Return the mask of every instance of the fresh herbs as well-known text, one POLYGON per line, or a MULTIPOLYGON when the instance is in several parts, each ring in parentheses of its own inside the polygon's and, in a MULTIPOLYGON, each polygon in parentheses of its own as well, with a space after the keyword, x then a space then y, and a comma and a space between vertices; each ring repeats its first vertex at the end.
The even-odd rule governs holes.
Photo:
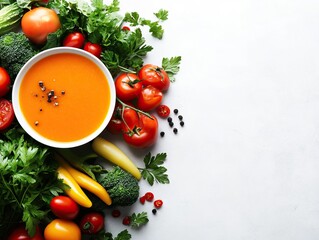
POLYGON ((170 182, 167 173, 166 175, 167 169, 163 166, 165 159, 166 161, 167 154, 165 153, 159 153, 155 156, 152 156, 150 152, 144 157, 144 160, 145 168, 139 168, 141 172, 143 178, 152 186, 155 182, 164 184, 168 184, 170 182))
POLYGON ((127 13, 122 16, 120 13, 119 0, 114 0, 108 5, 103 3, 103 0, 91 0, 90 5, 84 1, 58 0, 52 0, 49 4, 50 7, 58 10, 62 28, 55 33, 49 35, 48 41, 43 49, 59 46, 63 38, 69 33, 75 31, 80 31, 85 35, 88 41, 101 44, 104 50, 101 59, 111 72, 113 76, 117 75, 122 68, 137 70, 143 65, 143 59, 154 47, 147 45, 139 27, 147 26, 153 37, 161 39, 164 33, 161 22, 167 20, 168 15, 168 11, 161 9, 156 13, 154 13, 156 20, 154 21, 140 17, 137 12, 127 13), (123 30, 123 24, 129 24, 135 28, 130 31, 123 30))
POLYGON ((140 15, 136 12, 126 13, 125 16, 124 21, 131 23, 132 26, 148 26, 151 33, 153 37, 155 37, 159 39, 162 39, 164 32, 164 31, 161 25, 160 26, 160 21, 164 21, 168 19, 168 11, 163 9, 161 9, 156 13, 153 14, 157 17, 157 21, 153 21, 140 17, 140 15))
POLYGON ((31 236, 34 234, 37 226, 47 215, 50 209, 49 204, 50 200, 55 196, 63 192, 62 188, 63 184, 57 178, 56 165, 48 148, 40 145, 23 134, 19 133, 18 129, 13 129, 3 135, 0 141, 0 194, 1 198, 0 205, 0 236, 5 236, 10 228, 22 221, 26 224, 26 228, 31 236))
POLYGON ((167 58, 163 58, 162 61, 162 66, 164 70, 165 70, 169 77, 171 82, 175 82, 175 77, 174 77, 178 72, 180 68, 181 58, 181 56, 174 56, 176 57, 167 58))
POLYGON ((147 212, 142 212, 140 213, 133 213, 131 216, 131 227, 134 228, 139 228, 144 225, 148 223, 149 221, 148 217, 147 212))
POLYGON ((131 235, 126 228, 125 230, 121 231, 117 236, 113 238, 112 232, 111 234, 110 232, 104 233, 102 232, 98 235, 91 238, 93 240, 93 239, 96 240, 130 240, 132 236, 131 235))

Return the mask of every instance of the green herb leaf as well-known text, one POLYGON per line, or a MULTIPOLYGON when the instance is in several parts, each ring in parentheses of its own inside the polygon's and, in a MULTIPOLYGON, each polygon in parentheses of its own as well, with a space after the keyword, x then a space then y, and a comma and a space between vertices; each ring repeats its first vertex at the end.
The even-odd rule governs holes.
POLYGON ((102 231, 95 236, 91 238, 88 239, 93 240, 129 240, 131 239, 131 235, 128 231, 126 228, 125 230, 121 231, 114 239, 112 234, 113 233, 107 232, 106 233, 102 231))
POLYGON ((162 67, 167 73, 169 77, 171 82, 175 82, 175 76, 179 71, 180 70, 181 56, 177 56, 175 57, 167 58, 163 58, 162 61, 162 67))
POLYGON ((164 21, 168 19, 168 11, 163 9, 161 9, 156 13, 153 14, 159 19, 159 20, 164 21))
POLYGON ((127 231, 129 230, 124 229, 126 230, 124 230, 118 234, 118 236, 113 239, 115 240, 130 240, 131 238, 131 234, 127 231))
POLYGON ((37 224, 44 220, 47 214, 50 210, 49 203, 52 198, 63 191, 64 184, 57 177, 57 164, 53 160, 53 156, 47 147, 41 145, 19 131, 19 129, 14 128, 3 134, 0 135, 0 190, 0 195, 2 199, 0 202, 0 236, 5 236, 8 230, 23 220, 30 235, 35 233, 37 224))
POLYGON ((133 213, 131 216, 131 227, 134 228, 139 228, 144 225, 148 223, 146 222, 150 222, 149 221, 148 217, 147 212, 142 212, 140 213, 133 213))
POLYGON ((163 166, 165 159, 166 161, 167 154, 165 153, 159 153, 155 156, 152 156, 150 152, 144 157, 144 160, 145 168, 139 168, 142 176, 152 187, 154 183, 155 182, 163 184, 168 184, 170 183, 167 173, 166 175, 167 169, 163 166))

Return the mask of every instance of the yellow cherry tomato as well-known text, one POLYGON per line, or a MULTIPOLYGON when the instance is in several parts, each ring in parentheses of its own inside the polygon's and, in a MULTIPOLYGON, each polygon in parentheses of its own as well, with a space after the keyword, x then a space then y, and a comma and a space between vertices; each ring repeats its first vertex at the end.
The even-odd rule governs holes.
POLYGON ((24 33, 33 43, 38 44, 42 44, 46 42, 48 34, 52 33, 56 31, 60 28, 60 21, 58 16, 54 10, 44 7, 37 7, 24 14, 21 21, 21 28, 24 33))
POLYGON ((69 220, 57 219, 55 219, 47 225, 44 231, 44 234, 45 240, 81 240, 81 233, 80 229, 77 224, 69 220))

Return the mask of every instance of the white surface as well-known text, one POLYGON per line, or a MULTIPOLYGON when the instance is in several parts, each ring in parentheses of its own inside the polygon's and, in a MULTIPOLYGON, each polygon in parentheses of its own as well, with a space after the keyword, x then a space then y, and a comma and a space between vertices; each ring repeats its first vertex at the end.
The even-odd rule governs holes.
MULTIPOLYGON (((153 154, 167 151, 168 157, 166 164, 171 181, 169 185, 143 186, 142 192, 152 190, 155 196, 164 200, 164 206, 155 217, 150 213, 151 205, 137 205, 131 211, 140 211, 148 209, 150 217, 148 225, 138 231, 131 230, 134 239, 150 240, 192 239, 237 240, 319 240, 319 57, 319 2, 315 0, 237 0, 211 1, 153 0, 121 0, 121 10, 136 11, 147 17, 161 8, 169 10, 169 20, 164 24, 165 36, 163 41, 147 40, 155 48, 148 58, 151 62, 160 64, 162 57, 181 55, 183 59, 180 72, 165 97, 165 102, 172 108, 178 108, 185 119, 185 127, 175 136, 164 121, 159 122, 167 135, 151 150, 153 154)), ((110 220, 106 227, 115 234, 124 228, 121 224, 116 225, 110 220)), ((142 165, 139 155, 123 145, 123 149, 136 160, 137 164, 142 165)))

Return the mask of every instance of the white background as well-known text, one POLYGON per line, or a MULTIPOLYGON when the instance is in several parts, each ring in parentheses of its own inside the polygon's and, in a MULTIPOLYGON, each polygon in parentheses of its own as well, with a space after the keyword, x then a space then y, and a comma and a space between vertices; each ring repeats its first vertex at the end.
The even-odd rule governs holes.
MULTIPOLYGON (((141 193, 151 191, 165 203, 155 217, 151 214, 152 204, 141 205, 137 203, 129 212, 149 211, 150 222, 139 231, 129 229, 134 239, 149 240, 193 239, 236 240, 319 240, 319 61, 319 2, 315 0, 225 0, 221 1, 143 0, 120 0, 122 12, 136 11, 148 19, 161 8, 169 10, 169 18, 163 25, 166 32, 162 41, 154 40, 146 34, 148 43, 154 47, 146 62, 161 64, 161 58, 182 55, 181 71, 165 96, 164 102, 173 109, 178 108, 185 120, 185 126, 175 136, 165 120, 160 120, 160 129, 166 132, 165 137, 160 139, 155 147, 137 152, 118 141, 119 146, 140 166, 144 166, 141 157, 150 150, 154 154, 165 151, 168 155, 166 165, 171 182, 169 185, 156 185, 151 187, 143 183, 141 193)), ((106 228, 115 234, 125 228, 119 223, 110 218, 106 223, 106 228)), ((173 115, 174 122, 178 125, 178 120, 173 115)))

